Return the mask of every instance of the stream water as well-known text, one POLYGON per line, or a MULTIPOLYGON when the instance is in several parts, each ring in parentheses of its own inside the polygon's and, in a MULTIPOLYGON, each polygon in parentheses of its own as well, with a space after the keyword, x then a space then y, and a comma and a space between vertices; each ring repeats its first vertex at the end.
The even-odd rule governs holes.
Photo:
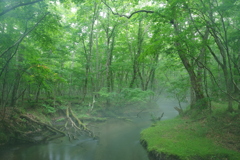
POLYGON ((92 126, 93 131, 99 136, 99 140, 95 140, 91 138, 87 137, 79 137, 79 139, 70 142, 67 137, 63 137, 63 138, 52 141, 45 144, 25 145, 17 145, 6 148, 0 150, 0 160, 148 160, 147 153, 141 145, 139 140, 140 138, 140 132, 151 125, 151 114, 155 116, 160 116, 164 112, 162 120, 171 118, 175 117, 178 113, 172 107, 179 105, 176 101, 171 99, 161 98, 158 103, 159 103, 159 107, 152 109, 147 109, 140 113, 137 118, 137 112, 127 113, 124 117, 120 118, 116 118, 108 119, 106 122, 97 124, 92 126))

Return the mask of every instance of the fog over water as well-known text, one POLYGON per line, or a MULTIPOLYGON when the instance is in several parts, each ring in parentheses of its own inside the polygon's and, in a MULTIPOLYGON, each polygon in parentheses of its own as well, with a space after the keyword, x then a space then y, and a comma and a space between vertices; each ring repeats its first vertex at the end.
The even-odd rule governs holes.
MULTIPOLYGON (((88 137, 79 137, 79 139, 70 142, 67 137, 63 137, 63 138, 52 141, 46 144, 26 145, 19 145, 13 146, 5 150, 0 151, 0 159, 3 160, 72 160, 148 160, 147 153, 141 145, 139 140, 140 138, 140 132, 151 125, 151 115, 155 116, 159 116, 164 112, 163 120, 169 119, 174 117, 178 114, 174 107, 179 105, 176 100, 167 98, 162 98, 158 100, 158 108, 145 109, 144 111, 140 112, 142 110, 135 111, 130 112, 126 111, 126 114, 120 118, 109 118, 106 122, 95 124, 89 126, 99 138, 98 141, 88 137), (140 114, 137 116, 138 112, 140 114)), ((184 103, 183 106, 187 106, 184 103)))

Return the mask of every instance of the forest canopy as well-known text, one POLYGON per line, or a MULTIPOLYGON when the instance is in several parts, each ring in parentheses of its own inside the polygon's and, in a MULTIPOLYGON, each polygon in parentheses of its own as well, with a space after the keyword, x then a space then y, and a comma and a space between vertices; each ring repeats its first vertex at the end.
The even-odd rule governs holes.
POLYGON ((92 102, 94 98, 98 98, 108 106, 121 106, 125 103, 146 102, 149 97, 155 98, 161 93, 170 93, 180 101, 188 99, 191 103, 191 108, 202 109, 211 108, 211 101, 221 101, 228 102, 228 110, 233 111, 233 103, 240 103, 240 38, 240 14, 238 10, 240 6, 240 0, 171 0, 149 1, 143 0, 139 1, 133 0, 120 1, 110 0, 61 0, 57 1, 43 0, 2 0, 0 4, 0 91, 0 98, 1 108, 18 106, 27 101, 36 103, 45 98, 76 98, 85 103, 92 102))

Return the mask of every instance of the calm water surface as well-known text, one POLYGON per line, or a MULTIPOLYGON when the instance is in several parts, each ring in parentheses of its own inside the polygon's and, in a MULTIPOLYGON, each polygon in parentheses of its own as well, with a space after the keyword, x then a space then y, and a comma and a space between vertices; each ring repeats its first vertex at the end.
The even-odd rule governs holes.
POLYGON ((156 116, 160 116, 163 111, 164 113, 162 120, 167 119, 174 118, 178 113, 172 107, 177 106, 177 102, 173 100, 163 98, 159 100, 159 108, 152 109, 148 109, 140 113, 140 117, 137 117, 137 112, 133 113, 127 113, 124 117, 128 119, 128 120, 121 118, 110 119, 103 123, 96 124, 89 127, 100 137, 98 141, 88 137, 81 137, 77 140, 70 142, 67 137, 63 137, 63 138, 52 141, 46 144, 26 145, 18 145, 12 146, 8 148, 1 149, 0 154, 0 160, 148 160, 147 153, 141 145, 139 140, 140 138, 140 132, 151 125, 151 114, 156 116))

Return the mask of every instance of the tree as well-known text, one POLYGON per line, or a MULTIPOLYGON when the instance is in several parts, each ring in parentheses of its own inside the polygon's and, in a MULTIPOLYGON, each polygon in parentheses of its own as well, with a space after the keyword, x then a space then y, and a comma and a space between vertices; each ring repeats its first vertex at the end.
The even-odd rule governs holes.
MULTIPOLYGON (((23 67, 22 62, 23 64, 23 54, 20 53, 24 45, 22 45, 24 40, 37 28, 40 23, 42 23, 49 13, 46 9, 44 14, 44 11, 41 7, 37 8, 36 6, 42 2, 39 0, 38 1, 17 3, 3 1, 0 6, 10 6, 7 8, 2 8, 2 12, 0 13, 1 25, 1 33, 0 33, 2 44, 1 48, 2 52, 0 54, 0 58, 2 66, 0 73, 0 81, 2 82, 1 91, 2 89, 1 96, 1 106, 5 107, 9 101, 10 104, 14 106, 16 102, 20 95, 24 93, 26 89, 19 91, 19 88, 23 74, 26 72, 27 68, 23 67), (35 14, 32 13, 35 11, 35 14), (11 74, 8 73, 11 72, 11 74), (13 77, 16 76, 16 78, 13 77)), ((44 3, 41 4, 44 5, 44 3)))
POLYGON ((236 73, 238 66, 233 57, 237 57, 237 55, 231 52, 229 40, 229 36, 233 30, 230 26, 233 22, 234 17, 238 15, 235 9, 237 3, 234 1, 229 2, 225 1, 221 2, 216 0, 207 0, 205 1, 201 0, 197 1, 183 0, 180 1, 173 0, 161 3, 162 7, 151 10, 140 9, 133 11, 128 15, 120 14, 116 12, 105 2, 104 3, 111 11, 115 15, 122 17, 130 18, 134 15, 142 12, 153 13, 153 17, 158 17, 157 23, 165 25, 171 24, 168 29, 173 31, 169 34, 174 37, 168 42, 174 44, 173 47, 180 58, 182 63, 189 75, 193 92, 192 97, 193 103, 193 108, 197 107, 204 109, 208 107, 209 92, 207 88, 207 73, 214 79, 214 83, 220 90, 226 94, 229 104, 229 111, 233 111, 232 104, 232 100, 238 101, 234 96, 233 91, 239 89, 233 77, 236 73), (224 79, 225 89, 216 81, 215 74, 207 63, 211 61, 215 61, 214 64, 218 64, 221 68, 225 81, 224 79), (215 52, 219 51, 219 55, 215 52), (211 54, 211 60, 209 59, 211 54), (205 99, 207 95, 208 99, 205 99))

